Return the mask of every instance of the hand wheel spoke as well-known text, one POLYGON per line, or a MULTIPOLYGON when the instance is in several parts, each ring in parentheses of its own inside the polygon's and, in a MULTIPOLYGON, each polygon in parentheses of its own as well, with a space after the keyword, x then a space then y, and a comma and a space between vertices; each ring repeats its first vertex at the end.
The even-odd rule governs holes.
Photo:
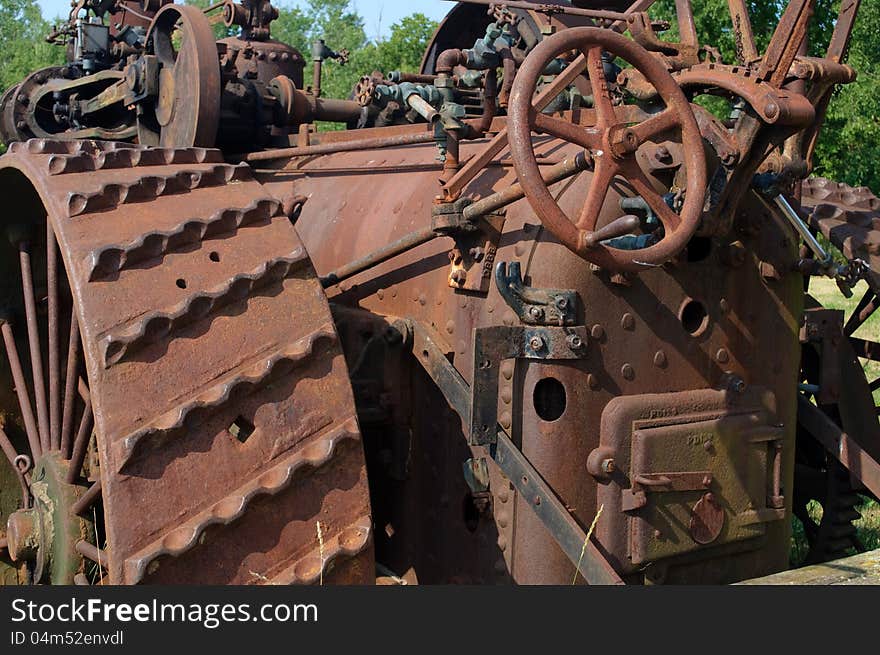
POLYGON ((576 225, 580 230, 594 231, 609 188, 615 176, 618 172, 618 168, 613 162, 610 155, 604 155, 595 158, 595 169, 587 196, 576 225))
POLYGON ((648 178, 635 161, 630 161, 626 163, 625 176, 635 190, 647 203, 653 212, 660 220, 668 233, 676 230, 682 220, 669 206, 664 199, 656 190, 648 178))
POLYGON ((680 124, 677 114, 672 109, 667 109, 652 116, 646 120, 638 124, 631 127, 630 129, 638 138, 639 144, 642 144, 656 136, 679 126, 680 124))
POLYGON ((568 121, 536 112, 533 121, 535 131, 542 132, 559 138, 587 149, 597 149, 601 147, 601 134, 596 128, 583 127, 568 121))
POLYGON ((598 125, 604 127, 610 126, 617 122, 612 100, 606 79, 602 59, 602 49, 598 46, 593 46, 587 52, 587 71, 590 79, 594 101, 594 106, 597 112, 598 125))

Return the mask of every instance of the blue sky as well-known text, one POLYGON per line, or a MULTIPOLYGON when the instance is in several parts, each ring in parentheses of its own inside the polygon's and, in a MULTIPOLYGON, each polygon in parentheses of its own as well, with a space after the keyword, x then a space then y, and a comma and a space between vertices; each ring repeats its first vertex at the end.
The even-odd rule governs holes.
MULTIPOLYGON (((440 0, 351 0, 353 4, 364 18, 367 34, 372 38, 381 35, 387 35, 390 25, 403 17, 412 13, 420 12, 436 20, 442 18, 454 4, 440 0)), ((69 13, 70 5, 69 0, 37 0, 45 17, 51 20, 58 16, 65 16, 69 13)), ((305 3, 300 0, 276 0, 274 4, 278 6, 297 6, 305 3)))

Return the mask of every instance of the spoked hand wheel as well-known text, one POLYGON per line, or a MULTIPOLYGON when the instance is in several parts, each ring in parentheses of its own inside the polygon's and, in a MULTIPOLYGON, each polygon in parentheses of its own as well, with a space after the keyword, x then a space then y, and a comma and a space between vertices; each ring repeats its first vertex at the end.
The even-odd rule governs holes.
MULTIPOLYGON (((510 146, 514 165, 528 201, 543 224, 570 250, 601 267, 616 271, 636 271, 661 264, 683 249, 696 230, 702 211, 706 189, 706 163, 700 131, 688 100, 661 62, 638 44, 610 30, 585 27, 566 30, 544 40, 529 54, 518 73, 513 87, 509 112, 510 146), (575 221, 571 220, 559 205, 540 174, 532 140, 532 131, 548 134, 584 148, 593 159, 593 171, 584 205, 575 221), (589 125, 577 124, 542 113, 534 108, 533 99, 539 78, 554 59, 574 49, 581 54, 568 66, 587 71, 593 91, 595 121, 589 125), (615 178, 623 178, 644 200, 662 224, 663 236, 658 242, 636 250, 627 250, 608 245, 598 223, 606 196, 615 178), (679 214, 673 210, 637 163, 636 152, 645 142, 673 132, 680 132, 686 172, 685 198, 679 214), (657 90, 666 108, 633 125, 629 108, 615 107, 606 81, 602 58, 605 51, 626 61, 640 71, 657 90)), ((634 225, 625 219, 624 225, 634 225)))
POLYGON ((138 118, 138 135, 141 144, 168 147, 213 146, 216 140, 220 111, 221 81, 217 48, 210 23, 201 10, 194 6, 171 4, 164 7, 156 14, 147 36, 148 49, 159 61, 159 81, 157 98, 145 103, 138 118))

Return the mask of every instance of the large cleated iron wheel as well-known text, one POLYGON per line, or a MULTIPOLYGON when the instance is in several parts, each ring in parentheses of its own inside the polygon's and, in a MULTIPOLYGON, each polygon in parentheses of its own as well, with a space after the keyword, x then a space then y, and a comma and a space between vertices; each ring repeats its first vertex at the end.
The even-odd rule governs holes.
POLYGON ((0 191, 3 197, 2 294, 4 356, 0 362, 3 460, 0 464, 0 568, 5 582, 222 584, 363 583, 374 582, 370 508, 363 452, 347 370, 326 299, 303 245, 277 202, 251 176, 248 167, 225 164, 216 150, 144 148, 88 141, 68 142, 34 140, 15 144, 0 160, 0 191))
MULTIPOLYGON (((807 393, 822 412, 875 458, 880 457, 880 409, 876 400, 880 381, 871 362, 880 360, 880 337, 866 325, 880 304, 880 200, 866 188, 856 188, 816 177, 804 182, 802 203, 813 229, 822 233, 850 262, 861 266, 864 283, 858 287, 859 300, 854 309, 844 316, 836 373, 839 392, 837 401, 825 402, 818 396, 807 393)), ((830 453, 800 424, 796 464, 794 511, 802 523, 809 546, 803 564, 827 561, 862 549, 854 523, 859 517, 858 507, 864 502, 861 494, 870 495, 830 453), (817 502, 822 508, 821 518, 817 521, 816 512, 807 509, 817 502)), ((822 353, 819 347, 809 343, 804 346, 802 366, 802 381, 814 387, 821 386, 822 353)), ((822 306, 814 297, 807 296, 807 307, 818 308, 822 306)))

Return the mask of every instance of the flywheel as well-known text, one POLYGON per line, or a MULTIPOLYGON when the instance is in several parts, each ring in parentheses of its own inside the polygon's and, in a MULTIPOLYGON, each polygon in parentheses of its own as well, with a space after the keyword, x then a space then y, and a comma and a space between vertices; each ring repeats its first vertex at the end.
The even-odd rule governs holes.
POLYGON ((251 175, 249 167, 224 163, 219 151, 204 148, 166 149, 87 141, 34 140, 14 144, 0 160, 0 182, 5 196, 2 301, 3 356, 0 365, 3 458, 0 462, 0 572, 7 582, 216 584, 363 583, 375 581, 366 467, 348 373, 329 307, 304 246, 277 201, 251 175))

